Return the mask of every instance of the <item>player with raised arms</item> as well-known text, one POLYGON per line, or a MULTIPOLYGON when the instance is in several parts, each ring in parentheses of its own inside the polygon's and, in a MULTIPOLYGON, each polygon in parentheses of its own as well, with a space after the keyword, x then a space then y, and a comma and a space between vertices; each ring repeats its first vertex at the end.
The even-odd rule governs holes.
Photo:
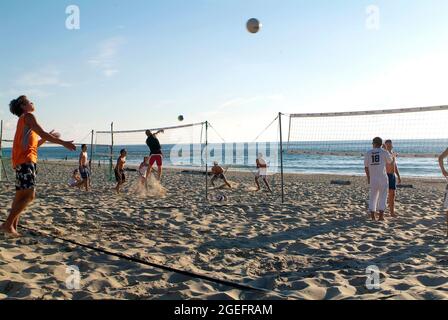
POLYGON ((162 175, 163 155, 160 143, 157 137, 159 134, 164 133, 164 130, 160 130, 154 133, 147 129, 146 134, 147 138, 146 143, 150 150, 150 154, 149 165, 146 176, 147 180, 151 176, 152 168, 155 163, 158 168, 158 175, 157 177, 160 182, 162 175))
POLYGON ((52 132, 48 133, 42 129, 33 113, 35 110, 35 105, 25 96, 21 96, 9 102, 10 112, 18 117, 18 121, 13 143, 12 154, 12 165, 16 173, 16 191, 9 215, 5 223, 0 226, 0 230, 9 235, 16 237, 20 236, 17 230, 20 216, 27 207, 32 203, 35 198, 36 175, 36 171, 38 159, 38 148, 48 141, 62 146, 71 151, 75 151, 76 147, 72 141, 64 141, 60 139, 60 134, 52 132))

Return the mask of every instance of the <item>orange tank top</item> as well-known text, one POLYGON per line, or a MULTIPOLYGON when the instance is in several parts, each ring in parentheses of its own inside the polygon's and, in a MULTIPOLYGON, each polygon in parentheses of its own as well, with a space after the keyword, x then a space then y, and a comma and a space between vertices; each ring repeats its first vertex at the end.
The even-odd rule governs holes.
POLYGON ((25 114, 20 117, 18 121, 15 135, 13 144, 12 157, 12 162, 14 169, 19 165, 27 163, 37 163, 38 147, 39 136, 33 131, 25 124, 25 114))

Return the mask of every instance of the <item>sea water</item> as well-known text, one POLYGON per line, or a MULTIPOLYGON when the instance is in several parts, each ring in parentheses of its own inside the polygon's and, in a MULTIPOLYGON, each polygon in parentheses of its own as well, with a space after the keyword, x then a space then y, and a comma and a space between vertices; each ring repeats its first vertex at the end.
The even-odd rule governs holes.
MULTIPOLYGON (((284 173, 301 173, 359 175, 364 175, 364 163, 362 154, 372 147, 368 141, 316 142, 285 143, 284 148, 283 159, 284 173), (322 154, 299 154, 287 152, 304 150, 322 154), (329 155, 324 153, 350 153, 350 155, 329 155)), ((164 155, 164 165, 185 168, 201 168, 205 166, 206 157, 209 166, 217 160, 223 167, 240 170, 254 170, 256 157, 261 152, 268 161, 272 172, 279 171, 280 167, 279 143, 238 143, 216 144, 211 143, 208 147, 209 152, 207 158, 204 151, 206 147, 202 144, 177 146, 171 145, 163 145, 162 151, 164 155)), ((398 154, 398 166, 402 176, 429 177, 441 177, 440 169, 436 155, 442 153, 448 146, 448 140, 430 140, 400 141, 396 140, 394 149, 398 154), (400 154, 413 154, 417 155, 422 153, 434 155, 429 158, 409 157, 400 157, 400 154)), ((143 161, 143 157, 148 155, 149 151, 147 145, 113 146, 113 164, 119 156, 119 151, 124 148, 128 151, 127 164, 138 165, 143 161)), ((78 160, 79 152, 71 152, 61 147, 44 147, 39 149, 39 160, 78 160)), ((94 162, 109 162, 110 147, 96 147, 94 154, 94 162)), ((10 157, 11 148, 3 148, 3 157, 10 157)))

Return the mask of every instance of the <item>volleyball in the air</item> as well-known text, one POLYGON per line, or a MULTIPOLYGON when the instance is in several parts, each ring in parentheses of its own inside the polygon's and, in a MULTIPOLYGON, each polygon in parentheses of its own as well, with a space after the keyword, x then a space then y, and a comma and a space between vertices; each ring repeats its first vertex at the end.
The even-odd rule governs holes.
POLYGON ((58 139, 61 138, 61 134, 58 132, 52 132, 51 135, 58 139))
POLYGON ((258 19, 252 18, 248 20, 247 25, 247 29, 249 32, 254 34, 259 32, 262 27, 262 25, 258 19))
POLYGON ((179 115, 178 117, 178 121, 180 121, 180 122, 184 120, 184 116, 183 115, 179 115))

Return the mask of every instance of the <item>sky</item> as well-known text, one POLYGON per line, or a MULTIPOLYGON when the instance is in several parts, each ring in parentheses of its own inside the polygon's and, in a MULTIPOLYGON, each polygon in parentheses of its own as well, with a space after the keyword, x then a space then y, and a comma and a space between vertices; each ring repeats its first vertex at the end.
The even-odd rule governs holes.
POLYGON ((280 112, 289 113, 327 112, 397 108, 448 104, 447 76, 448 72, 448 0, 211 0, 39 0, 0 0, 0 118, 5 121, 6 137, 12 137, 16 120, 8 111, 9 101, 24 93, 37 105, 36 116, 46 130, 56 129, 67 139, 81 140, 92 130, 107 130, 113 120, 116 130, 138 129, 178 125, 178 115, 184 115, 184 123, 207 121, 228 141, 252 141, 280 112), (80 11, 79 29, 71 30, 66 27, 66 8, 75 4, 80 11), (260 19, 264 28, 257 34, 249 34, 245 28, 246 21, 253 17, 260 19))

